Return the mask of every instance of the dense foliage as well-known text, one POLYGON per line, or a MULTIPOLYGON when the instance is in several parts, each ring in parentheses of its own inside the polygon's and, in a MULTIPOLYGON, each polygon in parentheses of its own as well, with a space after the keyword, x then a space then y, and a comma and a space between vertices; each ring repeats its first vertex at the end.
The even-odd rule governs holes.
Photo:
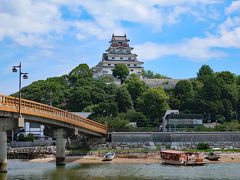
POLYGON ((197 145, 197 149, 200 150, 205 150, 209 149, 209 144, 207 143, 200 143, 197 145))
POLYGON ((115 68, 113 70, 113 76, 118 79, 119 79, 121 83, 122 85, 129 74, 129 70, 125 64, 117 64, 115 68))
MULTIPOLYGON (((120 79, 122 83, 120 87, 115 84, 112 77, 102 77, 100 80, 92 79, 93 74, 91 69, 85 64, 80 64, 67 75, 59 77, 54 77, 37 81, 22 89, 22 97, 31 100, 50 105, 70 111, 79 111, 92 112, 90 118, 97 121, 102 122, 107 121, 110 127, 119 128, 125 128, 129 122, 137 122, 137 126, 144 127, 157 126, 162 123, 162 117, 167 109, 178 109, 183 113, 197 113, 205 115, 205 121, 210 120, 219 122, 224 124, 217 126, 218 130, 233 129, 239 130, 240 96, 240 77, 228 71, 218 72, 214 72, 208 65, 204 65, 200 68, 196 78, 188 80, 179 80, 174 89, 150 88, 134 73, 127 77, 128 73, 124 66, 117 66, 114 71, 115 77, 120 79)), ((143 76, 147 78, 168 78, 161 75, 155 74, 151 71, 143 71, 143 76)), ((18 97, 18 92, 12 95, 18 97)), ((198 128, 200 131, 205 129, 198 128)))

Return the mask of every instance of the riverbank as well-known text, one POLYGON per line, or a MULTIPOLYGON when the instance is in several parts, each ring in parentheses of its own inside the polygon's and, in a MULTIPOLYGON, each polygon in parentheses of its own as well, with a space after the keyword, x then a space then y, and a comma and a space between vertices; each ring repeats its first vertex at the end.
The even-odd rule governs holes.
MULTIPOLYGON (((70 163, 95 164, 114 163, 127 164, 136 164, 138 163, 143 164, 162 163, 159 152, 152 152, 150 153, 125 153, 127 154, 121 153, 116 153, 116 157, 111 161, 102 161, 102 153, 100 156, 95 154, 96 155, 76 156, 67 156, 66 159, 66 163, 70 163)), ((204 158, 208 155, 207 154, 206 152, 201 152, 199 156, 205 159, 203 160, 209 163, 233 163, 240 162, 240 152, 219 152, 219 151, 215 153, 220 156, 220 157, 219 161, 209 161, 204 158)), ((31 162, 55 162, 55 156, 53 155, 49 155, 48 157, 29 160, 31 162)))

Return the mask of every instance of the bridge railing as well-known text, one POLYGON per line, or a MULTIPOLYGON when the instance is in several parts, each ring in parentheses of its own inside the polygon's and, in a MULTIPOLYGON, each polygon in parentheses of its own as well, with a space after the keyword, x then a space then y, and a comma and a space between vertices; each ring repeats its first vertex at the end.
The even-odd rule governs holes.
MULTIPOLYGON (((70 112, 57 108, 47 105, 23 99, 21 99, 21 108, 24 114, 24 110, 29 110, 34 112, 38 112, 42 114, 46 114, 51 115, 55 117, 55 119, 62 121, 67 120, 69 123, 76 124, 83 127, 88 129, 95 130, 104 134, 107 134, 107 124, 102 124, 74 114, 70 112)), ((10 96, 0 95, 0 105, 17 107, 16 108, 16 112, 18 111, 17 109, 19 106, 19 98, 14 97, 10 96)))

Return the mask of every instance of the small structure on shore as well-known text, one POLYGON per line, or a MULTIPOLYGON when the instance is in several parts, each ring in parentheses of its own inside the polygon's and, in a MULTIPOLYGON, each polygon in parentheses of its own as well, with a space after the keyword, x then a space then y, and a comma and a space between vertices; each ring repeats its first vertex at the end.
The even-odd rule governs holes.
POLYGON ((166 151, 161 151, 160 153, 162 161, 163 164, 180 165, 203 165, 207 163, 205 162, 204 162, 202 158, 199 158, 199 153, 195 152, 187 152, 181 151, 165 150, 166 151))

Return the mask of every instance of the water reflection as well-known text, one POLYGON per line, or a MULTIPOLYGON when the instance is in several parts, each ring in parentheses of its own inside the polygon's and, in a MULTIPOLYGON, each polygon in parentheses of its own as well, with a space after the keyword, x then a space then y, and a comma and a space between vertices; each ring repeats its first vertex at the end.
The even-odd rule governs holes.
POLYGON ((159 164, 149 164, 151 165, 143 164, 76 164, 70 163, 65 166, 56 167, 54 163, 31 163, 26 161, 14 160, 9 160, 8 167, 8 179, 40 180, 80 180, 78 179, 85 180, 114 180, 139 179, 137 180, 146 179, 162 179, 166 180, 171 179, 194 179, 205 180, 218 179, 216 180, 225 179, 230 179, 232 180, 239 179, 240 175, 239 168, 240 170, 240 163, 224 164, 209 164, 205 166, 199 167, 189 167, 167 166, 159 164))
POLYGON ((0 180, 7 180, 7 173, 0 173, 0 180))

